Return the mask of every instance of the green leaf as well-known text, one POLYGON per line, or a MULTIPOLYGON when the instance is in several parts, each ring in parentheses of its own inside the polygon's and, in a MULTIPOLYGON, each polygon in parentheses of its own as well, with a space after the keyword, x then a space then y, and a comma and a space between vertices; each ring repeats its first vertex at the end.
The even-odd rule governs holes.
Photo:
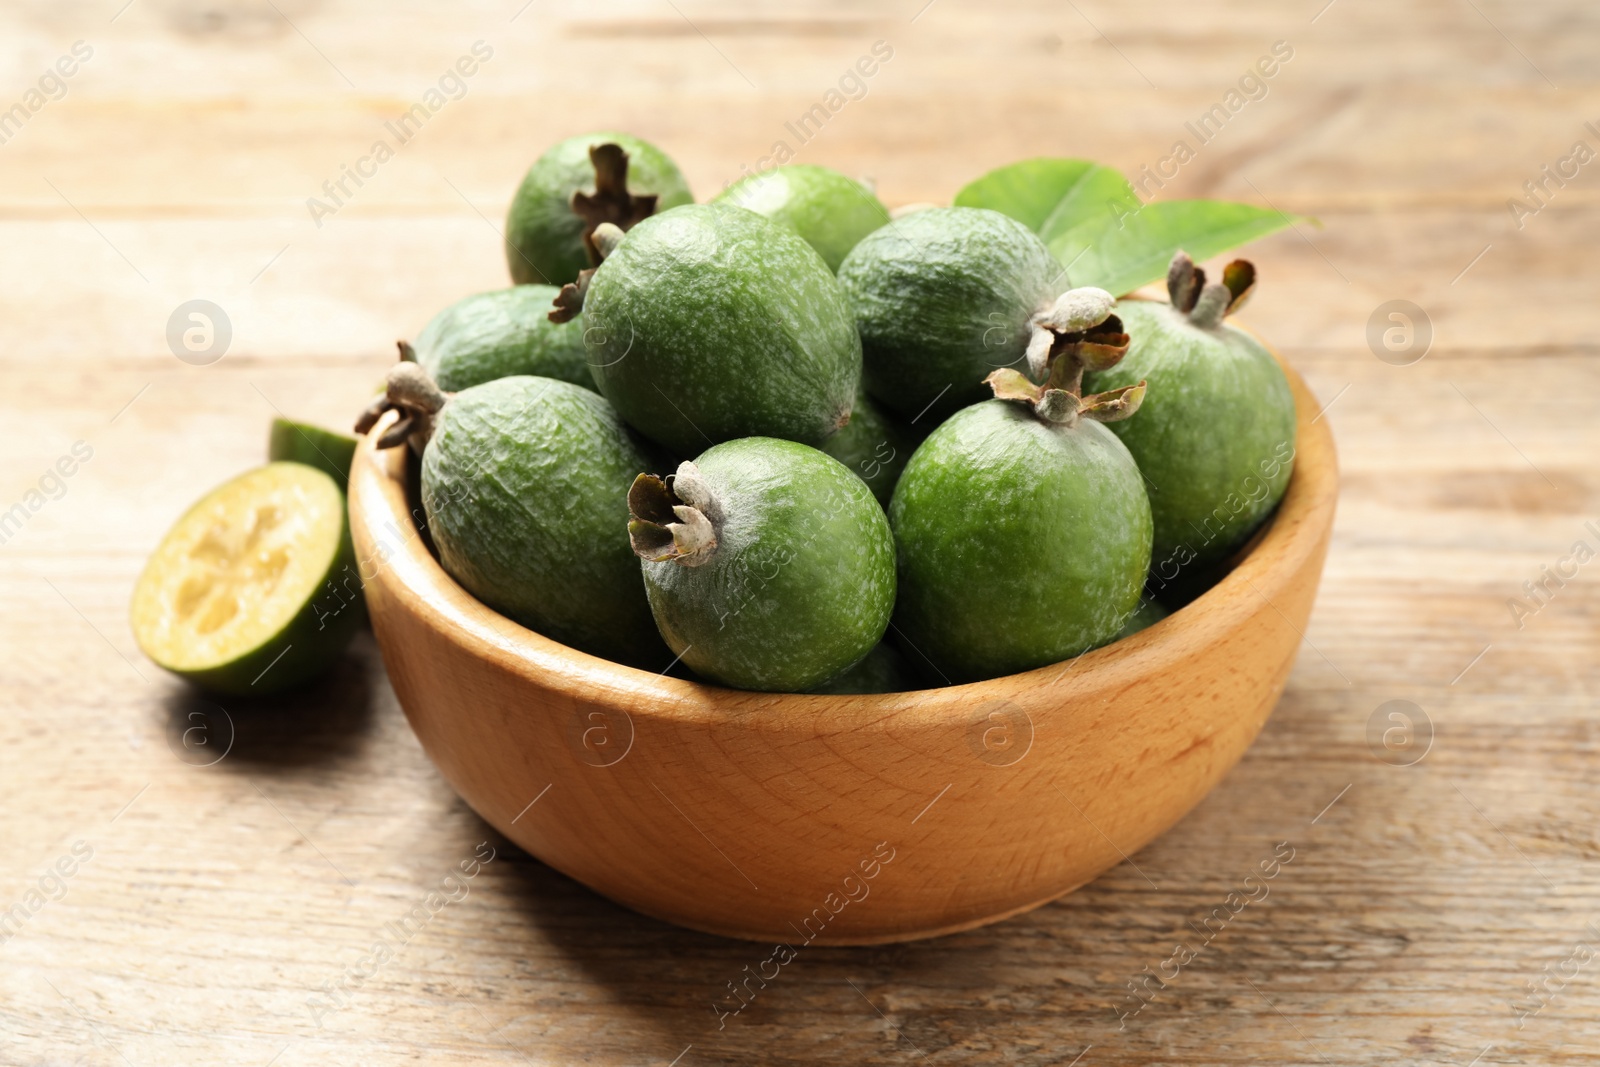
POLYGON ((1088 221, 1046 240, 1051 250, 1066 267, 1075 286, 1094 285, 1120 295, 1165 277, 1172 255, 1181 249, 1199 262, 1289 226, 1295 217, 1246 204, 1209 200, 1179 200, 1154 202, 1107 222, 1088 221))
POLYGON ((956 206, 985 208, 1006 214, 1042 236, 1045 240, 1109 209, 1115 203, 1138 207, 1139 200, 1121 173, 1086 160, 1038 158, 999 168, 966 185, 953 200, 956 206))
POLYGON ((1298 218, 1244 204, 1209 200, 1174 200, 1144 204, 1121 172, 1083 159, 1037 158, 998 168, 962 188, 953 202, 958 206, 988 208, 1010 216, 1036 232, 1068 270, 1074 286, 1095 285, 1120 295, 1164 277, 1172 255, 1181 248, 1199 262, 1290 225, 1298 218))

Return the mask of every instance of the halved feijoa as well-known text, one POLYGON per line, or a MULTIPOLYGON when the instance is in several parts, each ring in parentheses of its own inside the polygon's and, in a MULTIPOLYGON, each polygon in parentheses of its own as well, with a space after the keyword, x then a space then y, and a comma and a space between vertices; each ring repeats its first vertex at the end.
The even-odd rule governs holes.
POLYGON ((296 462, 275 462, 236 477, 209 493, 180 518, 151 556, 135 588, 131 608, 132 627, 140 647, 156 664, 209 690, 229 694, 265 694, 280 691, 318 675, 336 660, 359 624, 361 593, 341 489, 327 473, 296 462))
POLYGON ((269 436, 268 461, 288 461, 302 463, 323 471, 331 476, 341 488, 347 486, 357 439, 345 434, 308 424, 279 417, 273 419, 269 436))

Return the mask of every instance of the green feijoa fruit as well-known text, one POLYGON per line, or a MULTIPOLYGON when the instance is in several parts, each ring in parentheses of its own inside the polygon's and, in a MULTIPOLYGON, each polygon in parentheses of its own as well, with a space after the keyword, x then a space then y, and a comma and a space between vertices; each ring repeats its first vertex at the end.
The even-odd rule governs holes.
POLYGON ((740 180, 721 192, 712 202, 725 202, 751 210, 791 228, 816 249, 832 271, 837 271, 846 254, 865 236, 890 222, 889 212, 868 187, 830 168, 809 164, 782 165, 740 180))
POLYGON ((811 690, 815 694, 846 695, 903 692, 921 688, 921 684, 902 654, 887 642, 880 642, 864 659, 835 678, 811 690))
POLYGON ((323 471, 333 478, 342 489, 348 485, 350 470, 357 441, 351 436, 308 424, 277 417, 272 420, 269 436, 268 461, 286 461, 302 463, 323 471))
POLYGON ((894 550, 887 519, 864 483, 837 461, 806 445, 770 438, 747 438, 719 444, 680 466, 670 479, 641 474, 629 494, 631 543, 640 558, 650 605, 663 639, 697 674, 732 687, 802 693, 834 678, 861 660, 878 644, 889 621, 895 597, 894 550))
POLYGON ((918 435, 887 415, 862 393, 858 393, 849 423, 825 442, 821 450, 843 463, 865 481, 882 506, 887 507, 899 477, 919 441, 918 435))
POLYGON ((1024 358, 1033 335, 1032 320, 1068 287, 1066 273, 1040 239, 1019 222, 986 208, 934 208, 907 215, 863 238, 842 262, 837 275, 852 308, 861 339, 867 392, 898 417, 929 428, 959 409, 986 397, 984 377, 997 368, 1014 366, 1024 358))
POLYGON ((1091 397, 1079 394, 1083 367, 1114 364, 1127 342, 1110 313, 1112 298, 1100 290, 1075 290, 1061 297, 1056 309, 1080 309, 1074 324, 1098 327, 1054 334, 1042 387, 1014 369, 997 370, 988 378, 996 399, 967 407, 946 421, 923 442, 900 477, 889 512, 896 539, 900 583, 895 625, 909 648, 926 659, 940 680, 961 683, 1027 670, 1068 658, 1112 640, 1139 602, 1150 557, 1152 518, 1139 470, 1129 452, 1102 422, 1126 418, 1139 409, 1143 385, 1091 397))
MULTIPOLYGON (((652 467, 659 458, 631 433, 604 398, 566 382, 530 376, 503 377, 446 397, 415 364, 401 363, 391 369, 386 404, 402 414, 377 442, 381 448, 407 441, 421 453, 421 495, 428 526, 444 569, 482 603, 531 629, 590 654, 660 671, 671 659, 658 637, 626 531, 628 489, 637 471, 652 467)), ((385 408, 377 405, 365 414, 357 430, 370 429, 385 408)))
POLYGON ((1133 341, 1122 363, 1090 376, 1091 388, 1112 390, 1142 379, 1149 381, 1149 398, 1138 418, 1112 427, 1137 460, 1146 480, 1154 519, 1154 572, 1169 581, 1180 571, 1200 571, 1227 558, 1266 520, 1283 496, 1291 476, 1296 445, 1296 417, 1293 397, 1284 372, 1274 357, 1250 335, 1223 322, 1223 317, 1240 306, 1254 286, 1254 267, 1242 260, 1225 268, 1222 281, 1206 284, 1204 274, 1181 252, 1173 260, 1168 282, 1172 303, 1121 301, 1116 308, 1133 341))
POLYGON ((503 376, 530 375, 560 380, 588 388, 593 388, 585 356, 582 317, 563 323, 552 322, 547 314, 559 290, 552 286, 530 284, 468 296, 441 311, 430 320, 412 346, 401 342, 401 354, 418 362, 444 391, 459 391, 503 376))
POLYGON ((645 220, 624 236, 606 227, 604 262, 577 285, 563 290, 558 316, 583 306, 590 371, 600 391, 634 428, 681 455, 691 455, 712 444, 747 436, 773 436, 818 446, 849 419, 861 371, 861 345, 841 290, 820 256, 794 232, 755 213, 726 204, 686 205, 645 220))
POLYGON ((242 695, 277 693, 321 674, 339 658, 362 619, 360 582, 356 575, 343 491, 330 475, 308 464, 275 462, 236 477, 206 495, 178 520, 151 556, 136 585, 131 604, 131 625, 141 649, 158 665, 212 692, 242 695))
POLYGON ((1171 612, 1152 597, 1146 596, 1127 618, 1113 640, 1119 640, 1141 631, 1166 618, 1171 612))
POLYGON ((624 133, 601 132, 571 137, 548 149, 529 169, 514 198, 506 223, 505 242, 510 275, 517 284, 538 283, 560 286, 575 281, 579 273, 599 262, 591 237, 598 223, 610 222, 625 230, 652 213, 692 202, 692 196, 676 164, 655 146, 624 133))

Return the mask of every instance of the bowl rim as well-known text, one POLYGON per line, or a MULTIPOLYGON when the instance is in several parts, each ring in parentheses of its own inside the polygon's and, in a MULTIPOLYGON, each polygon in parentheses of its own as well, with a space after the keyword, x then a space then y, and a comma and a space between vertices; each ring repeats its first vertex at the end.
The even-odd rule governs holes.
POLYGON ((740 720, 752 728, 775 732, 801 731, 810 735, 858 728, 884 717, 948 725, 953 714, 970 715, 980 704, 1050 689, 1053 704, 1092 696, 1180 666, 1220 640, 1265 602, 1278 610, 1274 600, 1309 560, 1319 555, 1337 500, 1337 459, 1331 432, 1303 378, 1264 341, 1284 371, 1296 403, 1295 468, 1284 496, 1273 515, 1227 574, 1193 601, 1144 630, 1068 660, 1019 673, 945 687, 878 694, 815 694, 744 691, 657 674, 591 655, 533 631, 483 605, 449 576, 431 553, 408 494, 407 449, 376 450, 375 441, 395 415, 389 413, 359 443, 352 472, 349 500, 363 580, 397 596, 428 628, 447 637, 477 657, 489 659, 547 692, 581 704, 605 701, 637 717, 668 719, 686 724, 740 720), (769 714, 779 702, 803 714, 796 716, 769 714), (374 574, 365 573, 375 555, 374 574))

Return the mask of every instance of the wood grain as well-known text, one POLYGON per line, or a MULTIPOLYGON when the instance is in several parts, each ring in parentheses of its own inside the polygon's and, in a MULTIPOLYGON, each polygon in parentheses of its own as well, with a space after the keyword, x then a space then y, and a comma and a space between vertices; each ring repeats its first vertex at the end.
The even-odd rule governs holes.
POLYGON ((1 508, 9 508, 80 438, 95 454, 0 550, 1 912, 82 839, 95 854, 0 950, 0 1062, 26 1064, 496 1063, 1061 1064, 1588 1063, 1600 1038, 1600 981, 1593 963, 1549 980, 1545 1007, 1519 1020, 1528 984, 1558 973, 1599 917, 1595 779, 1600 602, 1590 564, 1518 630, 1506 604, 1600 517, 1600 326, 1589 266, 1600 223, 1589 167, 1519 231, 1505 203, 1600 119, 1596 11, 1578 3, 1103 4, 740 5, 635 3, 588 11, 522 6, 165 0, 40 3, 0 10, 5 107, 80 38, 97 56, 0 151, 1 508), (137 655, 125 622, 128 593, 144 557, 177 513, 208 487, 262 459, 273 410, 339 425, 364 403, 401 337, 448 300, 503 281, 495 227, 520 171, 543 144, 581 127, 618 124, 663 142, 702 192, 720 187, 880 37, 897 57, 799 158, 875 175, 890 202, 943 198, 983 167, 1038 153, 1083 154, 1137 170, 1278 38, 1293 41, 1297 57, 1162 194, 1235 196, 1320 218, 1252 249, 1263 278, 1249 317, 1312 383, 1339 444, 1344 487, 1323 585, 1283 699, 1243 761, 1179 826, 1072 896, 999 925, 930 942, 865 949, 809 948, 721 1030, 711 1006, 767 954, 636 916, 529 859, 471 814, 432 768, 399 710, 370 640, 326 683, 281 706, 231 705, 234 747, 210 768, 179 744, 196 702, 137 655), (303 201, 478 37, 498 58, 351 206, 317 230, 303 201), (309 1006, 487 839, 497 857, 333 1012, 309 1006), (1162 963, 1285 840, 1295 859, 1124 1027, 1129 981, 1162 963), (198 295, 225 306, 236 330, 228 356, 208 368, 179 364, 163 339, 172 308, 198 295), (1380 363, 1365 342, 1369 315, 1391 298, 1421 304, 1436 328, 1432 351, 1411 367, 1380 363), (1412 767, 1387 766, 1368 745, 1368 719, 1393 699, 1415 701, 1434 725, 1432 750, 1412 767))

